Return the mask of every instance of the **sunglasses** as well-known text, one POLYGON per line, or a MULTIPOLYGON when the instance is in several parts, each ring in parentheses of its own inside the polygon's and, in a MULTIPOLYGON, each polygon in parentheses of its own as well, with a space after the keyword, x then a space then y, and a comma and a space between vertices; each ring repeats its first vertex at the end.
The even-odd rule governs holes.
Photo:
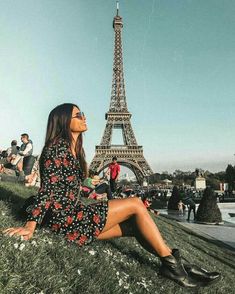
POLYGON ((72 119, 75 118, 79 119, 83 119, 85 116, 84 112, 80 112, 76 113, 76 115, 72 117, 72 119))

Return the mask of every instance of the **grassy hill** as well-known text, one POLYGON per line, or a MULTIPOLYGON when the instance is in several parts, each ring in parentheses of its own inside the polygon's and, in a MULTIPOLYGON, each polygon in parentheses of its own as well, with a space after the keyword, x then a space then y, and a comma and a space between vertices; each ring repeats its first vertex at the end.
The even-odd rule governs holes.
MULTIPOLYGON (((38 293, 42 294, 77 293, 105 294, 112 293, 152 293, 234 293, 235 285, 234 274, 235 264, 234 253, 218 244, 214 244, 199 237, 184 231, 176 222, 161 217, 154 218, 165 239, 171 247, 180 248, 182 253, 188 260, 192 260, 210 270, 216 270, 222 272, 222 279, 214 285, 196 290, 185 289, 159 275, 158 271, 160 263, 158 259, 141 248, 134 238, 121 238, 109 241, 97 241, 87 247, 79 248, 64 241, 62 237, 54 235, 45 229, 37 230, 33 238, 29 241, 23 241, 19 238, 12 238, 0 235, 0 246, 1 250, 0 261, 0 294, 19 293, 25 294, 38 293)), ((22 221, 19 217, 18 211, 25 198, 35 193, 35 189, 29 189, 19 185, 10 183, 0 183, 0 229, 12 226, 22 225, 22 221)))

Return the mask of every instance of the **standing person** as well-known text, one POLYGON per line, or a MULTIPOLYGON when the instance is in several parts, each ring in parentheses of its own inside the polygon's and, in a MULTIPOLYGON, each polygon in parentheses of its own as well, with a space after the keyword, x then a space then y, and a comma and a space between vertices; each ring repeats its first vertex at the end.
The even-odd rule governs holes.
POLYGON ((190 215, 192 210, 193 210, 194 218, 195 221, 196 213, 196 205, 192 198, 188 197, 184 199, 184 203, 188 206, 188 216, 187 220, 190 221, 190 215))
POLYGON ((23 180, 25 179, 25 175, 23 169, 24 162, 28 160, 33 153, 33 142, 29 139, 29 135, 25 133, 23 133, 22 135, 21 133, 21 138, 22 144, 19 151, 17 155, 13 157, 13 159, 11 162, 12 165, 16 167, 19 173, 19 178, 23 180))
POLYGON ((188 211, 188 218, 187 219, 189 222, 190 218, 190 214, 193 209, 194 220, 195 220, 196 216, 196 206, 195 202, 191 199, 190 200, 188 211))
POLYGON ((21 140, 22 144, 20 148, 19 154, 25 157, 27 157, 33 154, 33 144, 32 140, 29 139, 29 135, 25 133, 23 134, 21 134, 21 140))
POLYGON ((181 199, 178 204, 179 215, 183 215, 184 214, 184 210, 185 206, 183 202, 182 201, 181 199))
POLYGON ((117 182, 119 177, 120 171, 120 166, 117 162, 117 158, 115 155, 112 159, 112 163, 110 164, 107 173, 106 171, 106 176, 109 175, 110 177, 110 181, 109 179, 111 191, 112 193, 116 191, 117 187, 117 182))
MULTIPOLYGON (((26 223, 24 227, 13 227, 6 229, 3 233, 10 236, 16 235, 21 236, 26 240, 32 238, 37 224, 40 224, 48 211, 50 210, 49 222, 48 224, 52 231, 63 235, 68 241, 73 242, 79 246, 85 245, 90 243, 95 239, 104 240, 112 238, 125 236, 124 224, 130 231, 129 236, 134 235, 141 240, 144 248, 160 258, 162 264, 160 268, 160 273, 184 287, 197 287, 202 284, 196 279, 189 276, 182 263, 178 250, 169 248, 165 243, 156 225, 142 202, 139 198, 116 199, 105 202, 97 202, 92 204, 86 205, 76 198, 78 194, 81 179, 87 177, 87 165, 85 159, 85 154, 82 145, 82 133, 87 130, 86 119, 84 114, 75 104, 62 104, 53 109, 50 114, 48 120, 45 144, 40 159, 40 164, 41 186, 39 190, 34 203, 31 207, 26 223)), ((207 273, 210 281, 219 278, 219 273, 207 273)), ((199 270, 203 273, 203 269, 199 270)))

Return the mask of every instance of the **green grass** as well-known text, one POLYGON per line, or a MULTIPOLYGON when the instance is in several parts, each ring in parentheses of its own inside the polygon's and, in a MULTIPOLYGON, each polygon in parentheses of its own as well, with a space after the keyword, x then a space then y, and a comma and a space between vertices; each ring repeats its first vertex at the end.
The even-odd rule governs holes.
MULTIPOLYGON (((209 270, 219 270, 222 274, 222 278, 219 282, 212 286, 191 291, 180 287, 176 284, 162 277, 158 273, 160 263, 158 259, 141 248, 134 238, 121 238, 105 242, 97 241, 88 246, 79 248, 64 241, 62 237, 54 235, 45 229, 37 230, 31 241, 23 241, 18 238, 12 238, 0 235, 0 293, 20 293, 24 294, 39 293, 57 294, 62 293, 108 293, 152 293, 232 293, 235 288, 234 271, 234 252, 198 237, 183 230, 177 222, 160 217, 155 220, 167 243, 172 247, 180 248, 182 253, 187 259, 205 267, 209 270)), ((36 192, 36 189, 29 189, 16 184, 0 183, 0 225, 2 229, 11 226, 23 225, 18 213, 19 209, 24 199, 36 192)))

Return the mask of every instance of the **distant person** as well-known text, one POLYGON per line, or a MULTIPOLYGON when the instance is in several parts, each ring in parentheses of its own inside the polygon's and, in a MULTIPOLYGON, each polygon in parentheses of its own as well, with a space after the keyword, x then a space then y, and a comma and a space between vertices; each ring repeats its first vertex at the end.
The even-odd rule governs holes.
POLYGON ((99 195, 106 194, 108 199, 110 200, 113 199, 112 194, 110 187, 108 183, 104 181, 102 181, 98 175, 94 175, 91 173, 90 172, 88 177, 83 181, 82 186, 84 186, 88 188, 90 188, 90 192, 94 191, 95 193, 99 195))
POLYGON ((0 173, 4 172, 4 166, 6 163, 6 158, 4 156, 6 151, 5 150, 1 152, 0 165, 0 173))
POLYGON ((109 184, 106 182, 99 179, 99 176, 94 176, 93 179, 93 183, 95 186, 95 192, 98 194, 102 194, 106 193, 107 195, 108 200, 109 200, 113 199, 112 192, 109 184))
POLYGON ((133 189, 128 186, 126 186, 123 192, 126 196, 127 197, 133 196, 135 194, 133 190, 133 189))
POLYGON ((190 220, 190 216, 192 209, 193 211, 194 217, 194 221, 196 217, 196 205, 192 198, 188 197, 184 199, 184 204, 186 204, 188 208, 188 216, 187 220, 189 221, 190 220))
POLYGON ((18 154, 19 150, 19 147, 17 146, 17 142, 16 140, 12 140, 11 145, 5 152, 4 156, 0 161, 0 172, 4 167, 11 168, 12 166, 11 161, 12 161, 14 157, 18 154))
POLYGON ((29 135, 25 133, 23 133, 22 135, 21 133, 21 138, 22 144, 19 151, 17 155, 13 157, 13 159, 11 162, 12 165, 16 167, 19 173, 19 177, 23 179, 22 180, 26 177, 25 176, 23 169, 23 165, 26 161, 25 160, 29 158, 33 153, 33 142, 29 139, 29 135))
POLYGON ((142 200, 145 207, 156 216, 157 216, 161 213, 159 211, 151 207, 152 205, 152 199, 150 199, 145 196, 143 198, 141 197, 142 200))
POLYGON ((40 156, 37 156, 35 159, 32 169, 30 174, 25 176, 25 186, 29 187, 31 186, 35 186, 40 178, 39 171, 39 160, 40 156))
POLYGON ((117 158, 115 155, 112 159, 112 163, 110 164, 107 173, 106 171, 106 176, 109 175, 110 177, 110 181, 109 179, 110 185, 110 186, 112 193, 116 191, 117 187, 117 182, 119 178, 120 172, 120 166, 117 162, 117 158))
POLYGON ((32 140, 29 139, 29 135, 25 133, 23 134, 21 134, 21 138, 22 144, 20 148, 19 153, 21 156, 26 157, 31 156, 33 153, 33 144, 32 140))
POLYGON ((179 215, 183 215, 184 214, 184 210, 185 206, 183 202, 182 201, 181 199, 178 204, 179 215))
POLYGON ((17 146, 17 140, 12 140, 11 143, 11 147, 10 147, 6 150, 7 154, 8 157, 12 157, 12 155, 17 155, 19 151, 20 147, 19 149, 19 146, 17 146))

